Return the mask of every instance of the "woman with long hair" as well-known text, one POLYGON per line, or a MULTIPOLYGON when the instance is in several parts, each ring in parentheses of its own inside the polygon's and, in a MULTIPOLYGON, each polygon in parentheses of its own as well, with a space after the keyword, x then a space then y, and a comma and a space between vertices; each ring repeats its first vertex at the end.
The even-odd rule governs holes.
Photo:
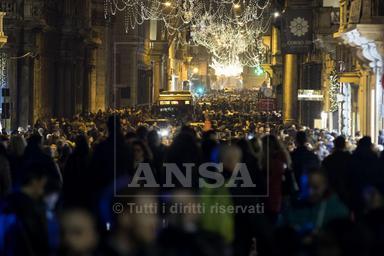
POLYGON ((153 156, 151 151, 147 145, 141 140, 134 140, 131 144, 133 153, 132 160, 133 158, 134 170, 136 170, 140 163, 147 163, 151 165, 152 165, 153 161, 153 156))
POLYGON ((263 149, 262 160, 262 169, 266 174, 268 178, 268 191, 269 196, 266 201, 266 213, 270 218, 272 222, 275 222, 281 209, 283 198, 283 182, 285 170, 289 168, 291 164, 291 160, 289 155, 287 151, 277 138, 276 136, 272 135, 267 135, 262 138, 263 149))

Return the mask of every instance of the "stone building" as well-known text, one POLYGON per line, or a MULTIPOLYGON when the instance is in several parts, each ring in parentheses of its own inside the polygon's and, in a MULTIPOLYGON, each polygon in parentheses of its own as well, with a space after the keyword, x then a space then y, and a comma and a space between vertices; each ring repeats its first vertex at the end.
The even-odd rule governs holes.
POLYGON ((10 90, 11 115, 12 127, 25 126, 31 124, 40 118, 55 116, 60 117, 68 117, 80 112, 94 111, 105 107, 106 87, 107 78, 106 71, 103 67, 105 63, 106 48, 102 46, 102 41, 105 37, 106 30, 102 20, 103 0, 86 0, 82 1, 72 0, 1 0, 0 5, 1 10, 7 13, 5 17, 5 31, 8 36, 8 42, 3 50, 7 59, 7 85, 10 90))
MULTIPOLYGON (((296 52, 288 51, 281 47, 282 57, 281 65, 278 59, 276 65, 272 65, 273 70, 283 70, 282 106, 286 123, 296 122, 310 127, 327 128, 349 136, 359 132, 364 135, 370 135, 376 141, 379 130, 383 129, 384 106, 383 99, 384 15, 384 2, 379 0, 315 0, 311 1, 293 0, 287 0, 285 5, 298 10, 308 8, 313 8, 313 30, 312 45, 306 51, 296 52)), ((285 36, 284 26, 276 25, 272 28, 278 31, 277 36, 285 36)), ((282 16, 289 16, 288 11, 282 16)), ((287 40, 283 37, 282 42, 287 40)))
POLYGON ((377 141, 378 133, 383 127, 383 79, 384 37, 384 2, 380 0, 340 0, 328 2, 339 11, 339 24, 338 29, 329 40, 323 42, 325 46, 323 57, 325 68, 323 69, 324 95, 327 95, 324 107, 327 128, 338 131, 346 135, 353 135, 357 132, 372 136, 373 140, 377 141))
POLYGON ((321 50, 316 47, 316 36, 320 34, 323 35, 332 35, 331 12, 325 9, 321 0, 286 0, 282 9, 285 11, 282 13, 281 22, 276 22, 272 28, 272 39, 276 38, 272 45, 272 68, 276 76, 273 83, 278 85, 277 91, 282 93, 280 100, 285 124, 300 124, 306 126, 313 127, 317 126, 321 116, 323 101, 321 86, 321 69, 322 65, 321 50))
POLYGON ((69 117, 82 112, 90 112, 139 104, 154 103, 161 90, 181 89, 184 81, 191 78, 194 67, 198 67, 198 78, 208 84, 208 66, 207 55, 202 59, 194 54, 188 47, 179 45, 174 37, 168 35, 163 23, 159 21, 147 21, 142 24, 127 28, 124 12, 113 16, 105 15, 104 0, 0 0, 0 10, 6 13, 4 20, 4 29, 9 38, 1 52, 6 68, 5 76, 6 83, 1 85, 10 89, 10 123, 7 118, 7 128, 27 127, 41 118, 56 117, 69 117))

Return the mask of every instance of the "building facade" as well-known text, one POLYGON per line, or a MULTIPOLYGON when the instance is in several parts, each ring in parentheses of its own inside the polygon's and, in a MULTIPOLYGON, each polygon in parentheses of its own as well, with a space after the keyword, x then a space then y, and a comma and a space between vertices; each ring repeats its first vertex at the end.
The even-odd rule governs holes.
POLYGON ((208 64, 206 56, 203 64, 198 57, 191 54, 189 48, 178 44, 176 38, 169 36, 162 22, 158 21, 149 21, 139 26, 126 28, 124 15, 105 16, 104 0, 1 0, 0 11, 4 12, 4 31, 8 36, 8 43, 4 45, 6 37, 1 34, 0 41, 2 48, 0 53, 4 69, 1 86, 8 89, 9 97, 2 99, 2 103, 7 102, 9 108, 6 112, 11 115, 3 115, 2 122, 8 129, 30 125, 41 119, 53 117, 71 117, 75 114, 128 106, 154 103, 161 90, 181 89, 184 81, 191 78, 193 70, 192 65, 198 67, 199 77, 207 83, 208 64))
POLYGON ((106 70, 102 68, 105 64, 105 48, 101 46, 106 32, 105 27, 99 18, 100 12, 96 8, 103 8, 102 1, 50 0, 33 1, 29 0, 5 0, 0 3, 1 10, 7 13, 4 19, 4 29, 8 37, 8 42, 2 50, 7 60, 7 81, 5 86, 9 88, 10 98, 11 128, 30 125, 42 118, 53 117, 69 117, 80 112, 94 111, 105 107, 106 70))
POLYGON ((327 41, 327 51, 323 53, 325 68, 323 73, 324 89, 324 95, 327 95, 324 110, 327 114, 326 118, 327 128, 335 130, 348 136, 359 132, 363 135, 370 135, 376 142, 379 130, 383 129, 383 68, 384 48, 383 44, 384 36, 384 2, 379 0, 342 0, 333 2, 334 7, 339 10, 339 28, 333 35, 332 39, 327 41))
MULTIPOLYGON (((313 8, 313 30, 312 45, 305 51, 297 53, 284 51, 284 46, 277 56, 273 70, 283 70, 282 87, 282 105, 285 123, 298 123, 309 127, 326 128, 348 136, 353 136, 357 133, 372 136, 373 140, 377 140, 379 130, 383 129, 384 106, 383 101, 383 64, 384 50, 383 46, 384 30, 384 2, 379 0, 335 0, 311 1, 287 0, 285 7, 301 9, 313 8), (282 55, 281 65, 279 59, 282 55)), ((276 29, 282 37, 288 32, 277 22, 276 29)))

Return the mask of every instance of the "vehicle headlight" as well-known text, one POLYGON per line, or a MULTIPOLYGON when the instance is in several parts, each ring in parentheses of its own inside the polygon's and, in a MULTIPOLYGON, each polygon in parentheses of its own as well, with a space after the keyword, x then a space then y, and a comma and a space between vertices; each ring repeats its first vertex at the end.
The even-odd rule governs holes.
POLYGON ((162 137, 168 137, 170 133, 171 132, 167 129, 162 129, 159 131, 159 135, 162 137))

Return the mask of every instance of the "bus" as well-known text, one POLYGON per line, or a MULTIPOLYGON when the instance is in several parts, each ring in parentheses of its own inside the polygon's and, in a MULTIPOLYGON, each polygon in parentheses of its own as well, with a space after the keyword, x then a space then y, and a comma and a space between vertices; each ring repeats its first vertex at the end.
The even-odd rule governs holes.
POLYGON ((169 117, 175 117, 193 115, 194 104, 193 95, 188 91, 165 91, 160 93, 159 97, 156 104, 156 114, 157 114, 166 118, 169 117))

